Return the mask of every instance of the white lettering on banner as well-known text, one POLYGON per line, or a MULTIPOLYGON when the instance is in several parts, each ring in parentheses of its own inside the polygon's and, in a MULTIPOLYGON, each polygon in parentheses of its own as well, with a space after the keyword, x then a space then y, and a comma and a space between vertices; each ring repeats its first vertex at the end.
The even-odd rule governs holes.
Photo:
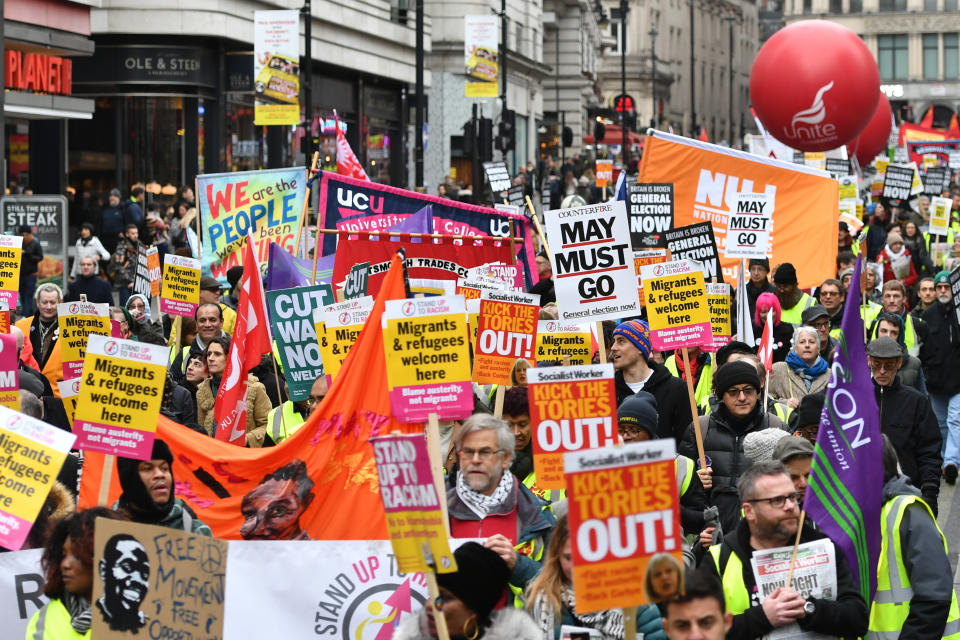
POLYGON ((651 554, 657 550, 657 523, 662 529, 663 548, 669 550, 673 548, 673 511, 668 509, 644 513, 630 514, 622 518, 614 516, 605 520, 593 519, 583 522, 577 532, 577 547, 586 562, 597 562, 612 556, 617 559, 629 558, 641 554, 651 554))

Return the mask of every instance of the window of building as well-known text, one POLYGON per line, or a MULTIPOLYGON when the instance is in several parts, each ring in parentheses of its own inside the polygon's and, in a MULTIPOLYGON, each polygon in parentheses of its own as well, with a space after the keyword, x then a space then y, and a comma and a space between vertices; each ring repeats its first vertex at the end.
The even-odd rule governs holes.
POLYGON ((879 0, 879 6, 878 8, 880 12, 887 12, 906 11, 906 0, 879 0))
POLYGON ((923 34, 922 39, 922 53, 923 79, 937 79, 939 75, 939 39, 938 34, 923 34))
POLYGON ((812 13, 812 0, 803 0, 802 4, 803 8, 803 12, 804 14, 808 14, 812 13))
POLYGON ((957 0, 944 0, 944 11, 957 11, 958 5, 957 0))
POLYGON ((862 13, 862 0, 849 0, 849 13, 862 13))
POLYGON ((832 14, 838 14, 843 13, 843 4, 842 0, 829 0, 829 12, 832 14))
POLYGON ((924 0, 924 11, 931 12, 936 12, 938 9, 938 0, 924 0))
POLYGON ((908 37, 904 34, 877 36, 878 50, 878 64, 882 81, 907 79, 908 65, 908 37))
POLYGON ((624 44, 622 34, 620 13, 618 8, 610 8, 610 26, 611 34, 614 38, 616 44, 611 51, 612 54, 619 55, 623 52, 624 44))
POLYGON ((390 21, 401 24, 407 24, 409 5, 408 0, 390 0, 390 21))
POLYGON ((958 33, 946 33, 942 35, 943 41, 943 77, 946 79, 955 79, 960 78, 960 51, 958 51, 958 33))

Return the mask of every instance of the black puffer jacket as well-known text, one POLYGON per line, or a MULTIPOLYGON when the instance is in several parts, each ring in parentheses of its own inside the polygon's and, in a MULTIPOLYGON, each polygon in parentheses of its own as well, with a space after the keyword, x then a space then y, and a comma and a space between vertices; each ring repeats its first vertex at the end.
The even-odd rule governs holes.
POLYGON ((928 334, 920 349, 920 357, 924 370, 928 393, 951 395, 960 394, 960 370, 957 366, 960 361, 960 326, 955 312, 950 303, 946 304, 936 301, 922 313, 922 319, 927 326, 928 334))
MULTIPOLYGON (((721 525, 724 532, 732 531, 740 519, 741 505, 735 485, 740 476, 753 462, 743 453, 743 440, 748 433, 769 428, 787 429, 777 416, 761 411, 758 403, 742 430, 737 430, 726 407, 722 403, 714 413, 700 418, 701 425, 707 425, 706 433, 702 433, 705 453, 711 460, 713 486, 707 497, 707 505, 718 506, 721 525)), ((679 446, 679 453, 698 460, 694 426, 690 423, 679 446)))
MULTIPOLYGON (((692 419, 690 404, 685 381, 670 374, 666 367, 654 361, 647 361, 652 373, 641 390, 651 393, 656 399, 658 411, 658 438, 673 438, 678 446, 688 425, 692 419)), ((615 385, 617 406, 634 393, 625 382, 622 371, 615 371, 615 385)))

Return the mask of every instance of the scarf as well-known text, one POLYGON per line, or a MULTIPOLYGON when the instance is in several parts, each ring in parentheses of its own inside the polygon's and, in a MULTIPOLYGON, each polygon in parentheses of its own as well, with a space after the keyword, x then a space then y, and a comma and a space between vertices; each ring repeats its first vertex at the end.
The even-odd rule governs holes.
POLYGON ((467 507, 482 519, 491 511, 505 502, 513 489, 513 474, 508 472, 503 473, 499 483, 492 495, 488 496, 475 491, 466 484, 462 471, 457 477, 456 490, 457 494, 467 507))
MULTIPOLYGON (((624 634, 623 615, 622 609, 612 609, 586 614, 577 614, 575 596, 571 585, 564 585, 561 589, 561 607, 573 617, 577 626, 590 628, 599 631, 603 636, 605 640, 615 640, 623 638, 624 634)), ((545 593, 540 593, 534 603, 533 614, 540 630, 544 633, 544 637, 552 637, 559 618, 545 593)))
POLYGON ((809 365, 798 356, 794 351, 790 351, 786 358, 786 362, 794 372, 803 377, 806 388, 809 392, 813 381, 827 371, 828 367, 827 363, 822 357, 818 355, 817 359, 813 365, 809 365))
POLYGON ((905 242, 901 247, 901 250, 898 252, 893 251, 890 245, 886 243, 885 250, 887 255, 891 262, 899 259, 903 257, 907 251, 905 242))
POLYGON ((84 634, 90 629, 91 623, 91 615, 92 611, 90 602, 83 596, 65 590, 61 600, 68 612, 71 618, 71 625, 76 632, 80 634, 84 634))
POLYGON ((95 236, 91 235, 90 237, 86 238, 82 236, 80 236, 79 240, 82 246, 87 246, 93 238, 95 236))

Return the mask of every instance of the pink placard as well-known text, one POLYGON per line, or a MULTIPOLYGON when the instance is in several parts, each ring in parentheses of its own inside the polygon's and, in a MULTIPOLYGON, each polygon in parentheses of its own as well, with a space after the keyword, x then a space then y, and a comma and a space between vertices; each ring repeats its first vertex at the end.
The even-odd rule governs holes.
POLYGON ((124 428, 111 425, 81 420, 74 420, 73 432, 77 437, 76 448, 142 460, 149 460, 152 450, 155 433, 132 428, 124 428))
POLYGON ((651 343, 654 350, 661 351, 672 350, 685 347, 705 346, 713 343, 711 324, 707 322, 705 323, 692 324, 674 328, 655 330, 651 330, 651 343))
POLYGON ((25 542, 27 536, 33 525, 30 521, 24 520, 12 514, 0 511, 0 546, 10 550, 19 550, 25 542))
POLYGON ((472 385, 469 381, 396 387, 389 392, 392 411, 400 423, 425 422, 431 413, 436 413, 439 420, 459 420, 468 417, 473 411, 472 385))
POLYGON ((170 299, 164 298, 160 298, 160 312, 172 315, 177 315, 191 318, 195 317, 198 304, 170 299))

